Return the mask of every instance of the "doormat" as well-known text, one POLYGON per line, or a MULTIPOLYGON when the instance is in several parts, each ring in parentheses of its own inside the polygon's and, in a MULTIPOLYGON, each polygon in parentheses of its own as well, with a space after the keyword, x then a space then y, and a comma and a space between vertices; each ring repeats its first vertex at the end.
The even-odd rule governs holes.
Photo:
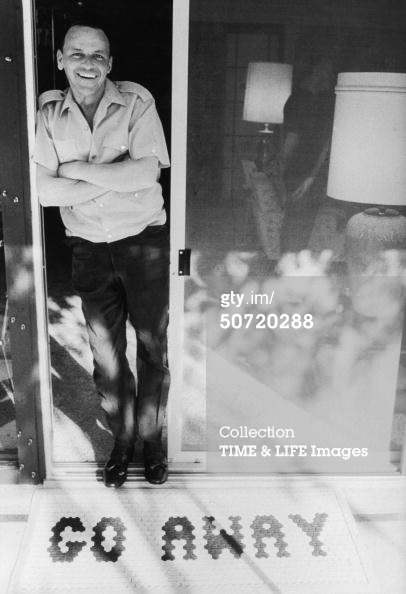
POLYGON ((377 592, 367 561, 359 546, 353 519, 346 505, 332 489, 297 486, 287 479, 284 487, 258 487, 246 481, 240 487, 224 482, 211 486, 177 486, 126 488, 116 491, 97 486, 68 488, 39 488, 33 498, 29 522, 9 589, 12 594, 39 593, 44 594, 65 593, 114 594, 129 593, 169 593, 198 594, 219 592, 223 594, 257 592, 312 594, 340 594, 377 592))

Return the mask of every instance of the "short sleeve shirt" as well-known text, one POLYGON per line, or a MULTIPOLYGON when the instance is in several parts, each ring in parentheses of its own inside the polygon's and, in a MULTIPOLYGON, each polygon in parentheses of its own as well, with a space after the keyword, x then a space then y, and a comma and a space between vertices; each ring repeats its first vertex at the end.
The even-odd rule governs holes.
MULTIPOLYGON (((105 91, 97 109, 92 131, 69 89, 65 91, 49 91, 40 95, 34 161, 56 173, 61 163, 78 160, 99 163, 111 163, 127 155, 134 160, 149 156, 158 158, 160 168, 169 167, 169 158, 162 127, 152 95, 141 85, 130 82, 113 82, 107 79, 105 91)), ((93 242, 111 242, 139 233, 149 225, 159 225, 166 222, 161 185, 157 181, 152 187, 134 192, 123 192, 109 191, 99 197, 74 206, 60 208, 61 216, 68 236, 78 236, 93 242)))

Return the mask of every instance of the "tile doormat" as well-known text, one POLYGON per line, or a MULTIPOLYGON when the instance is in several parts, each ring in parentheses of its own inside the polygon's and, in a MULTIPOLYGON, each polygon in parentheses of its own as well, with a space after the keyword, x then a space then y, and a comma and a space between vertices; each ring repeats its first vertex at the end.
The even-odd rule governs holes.
POLYGON ((239 487, 222 482, 212 487, 196 486, 149 488, 126 488, 116 491, 97 486, 68 488, 39 488, 33 498, 27 530, 9 588, 11 594, 60 593, 118 594, 130 592, 141 593, 240 593, 259 592, 311 594, 355 593, 377 592, 367 561, 359 546, 354 521, 345 504, 333 489, 297 486, 286 480, 286 487, 266 487, 250 486, 247 480, 239 487))

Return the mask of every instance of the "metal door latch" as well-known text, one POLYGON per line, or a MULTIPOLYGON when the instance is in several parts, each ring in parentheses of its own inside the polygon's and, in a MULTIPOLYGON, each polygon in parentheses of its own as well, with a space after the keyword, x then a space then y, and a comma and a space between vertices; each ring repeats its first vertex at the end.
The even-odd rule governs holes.
POLYGON ((178 275, 181 276, 189 276, 190 274, 190 265, 191 249, 181 249, 183 250, 179 250, 178 257, 178 275))

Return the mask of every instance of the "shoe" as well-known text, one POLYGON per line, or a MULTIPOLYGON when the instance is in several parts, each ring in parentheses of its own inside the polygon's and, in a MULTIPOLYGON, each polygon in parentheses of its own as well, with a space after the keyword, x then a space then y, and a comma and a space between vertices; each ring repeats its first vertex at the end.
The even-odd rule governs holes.
POLYGON ((145 471, 144 475, 147 481, 152 484, 158 484, 156 485, 162 484, 166 482, 168 478, 168 467, 166 461, 163 461, 153 464, 145 462, 145 471))
POLYGON ((126 482, 128 466, 132 459, 134 451, 134 445, 124 448, 116 444, 110 456, 105 465, 103 472, 103 480, 106 487, 120 488, 125 481, 126 482))

